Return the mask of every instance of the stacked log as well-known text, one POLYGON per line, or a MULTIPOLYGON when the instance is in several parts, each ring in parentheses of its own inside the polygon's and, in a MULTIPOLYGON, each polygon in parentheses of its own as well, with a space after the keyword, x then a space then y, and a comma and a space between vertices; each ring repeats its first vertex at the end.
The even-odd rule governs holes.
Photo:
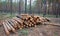
POLYGON ((45 22, 49 22, 50 20, 46 18, 38 16, 36 16, 25 14, 20 14, 22 15, 17 15, 17 16, 11 19, 4 20, 3 25, 5 30, 7 34, 11 34, 9 33, 12 32, 16 33, 16 30, 19 29, 27 28, 32 27, 36 27, 36 26, 44 23, 45 22))
POLYGON ((7 25, 6 27, 5 22, 3 22, 3 26, 7 35, 11 34, 10 33, 8 30, 7 25))

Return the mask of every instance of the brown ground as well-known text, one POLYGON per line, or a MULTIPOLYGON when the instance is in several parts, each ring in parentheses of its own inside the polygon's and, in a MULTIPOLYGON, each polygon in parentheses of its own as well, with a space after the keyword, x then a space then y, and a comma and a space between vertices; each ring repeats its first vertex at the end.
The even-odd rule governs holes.
MULTIPOLYGON (((60 36, 60 27, 48 25, 38 25, 37 27, 25 28, 21 30, 17 30, 17 31, 16 35, 15 33, 11 33, 10 36, 60 36)), ((0 36, 6 36, 5 32, 2 26, 0 28, 0 36)), ((60 25, 60 18, 51 18, 52 22, 59 23, 60 25)))

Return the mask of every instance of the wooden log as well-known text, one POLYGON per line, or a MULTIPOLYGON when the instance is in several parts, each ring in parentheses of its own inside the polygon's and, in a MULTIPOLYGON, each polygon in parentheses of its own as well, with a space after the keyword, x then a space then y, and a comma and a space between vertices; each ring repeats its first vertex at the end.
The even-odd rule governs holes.
POLYGON ((24 21, 25 25, 27 25, 28 27, 29 23, 28 21, 24 21))
POLYGON ((24 28, 22 27, 23 25, 23 21, 19 19, 15 18, 17 19, 13 19, 19 23, 17 25, 19 29, 20 29, 24 28), (22 22, 21 23, 21 21, 22 21, 22 22))
POLYGON ((25 19, 24 23, 26 27, 31 27, 32 25, 30 21, 31 20, 27 20, 27 22, 25 19))
POLYGON ((48 20, 46 21, 51 22, 49 18, 45 18, 45 20, 48 20))
POLYGON ((15 28, 17 28, 17 26, 18 22, 13 19, 11 19, 12 23, 13 23, 15 28))
POLYGON ((34 26, 32 25, 33 23, 29 21, 31 20, 26 20, 28 21, 24 21, 25 25, 29 27, 30 27, 34 26))
POLYGON ((33 18, 29 20, 31 21, 29 22, 32 22, 32 24, 36 24, 36 20, 35 22, 33 18))
POLYGON ((30 21, 28 24, 29 27, 32 27, 32 25, 30 21))
POLYGON ((27 18, 31 15, 25 14, 21 14, 22 18, 26 18, 27 16, 27 18))
POLYGON ((50 19, 42 17, 39 17, 40 21, 45 22, 50 22, 50 19))
POLYGON ((29 23, 29 27, 32 27, 32 25, 33 24, 29 23))
POLYGON ((30 21, 28 19, 24 21, 25 25, 29 26, 30 25, 30 21))
POLYGON ((33 25, 36 25, 41 24, 41 21, 37 15, 36 17, 34 16, 35 17, 29 20, 31 21, 33 25))
POLYGON ((60 27, 60 24, 53 23, 49 22, 44 22, 41 24, 45 25, 49 25, 56 26, 60 27))
POLYGON ((44 21, 41 17, 40 19, 39 17, 40 21, 44 22, 44 21))
POLYGON ((15 18, 16 18, 16 17, 22 19, 22 20, 26 19, 21 16, 17 15, 15 18))
POLYGON ((16 17, 24 20, 27 20, 32 16, 28 15, 17 15, 16 17))
POLYGON ((27 20, 29 20, 33 17, 28 17, 27 20))
POLYGON ((8 24, 9 23, 5 22, 6 28, 7 26, 8 31, 11 31, 11 29, 8 24))
POLYGON ((22 27, 26 27, 28 24, 22 19, 18 18, 14 18, 14 20, 16 20, 22 27))
POLYGON ((13 27, 12 25, 11 27, 11 23, 10 25, 8 21, 7 22, 9 26, 15 34, 16 32, 16 31, 13 27))
POLYGON ((7 28, 5 24, 5 22, 3 22, 3 26, 5 31, 8 36, 10 33, 7 28))
POLYGON ((21 16, 28 16, 28 14, 21 14, 21 16))
POLYGON ((32 27, 36 27, 36 21, 35 23, 33 19, 32 21, 28 22, 31 24, 28 26, 32 27))
POLYGON ((34 15, 29 15, 33 18, 34 18, 34 15))
POLYGON ((21 26, 18 24, 17 25, 19 30, 21 26))
POLYGON ((32 21, 31 23, 29 19, 27 22, 29 27, 32 27, 32 21))
POLYGON ((34 25, 36 24, 33 24, 31 21, 30 23, 32 28, 34 25))
POLYGON ((23 24, 23 20, 18 18, 14 18, 12 19, 18 22, 18 28, 21 29, 24 27, 23 24))
POLYGON ((18 27, 15 25, 13 25, 17 23, 13 23, 10 19, 8 22, 16 29, 18 27))
POLYGON ((38 19, 36 21, 36 25, 38 25, 42 24, 42 21, 38 19))
POLYGON ((28 24, 25 20, 24 23, 23 21, 24 27, 28 28, 28 24))
POLYGON ((36 26, 36 20, 39 18, 37 16, 31 15, 32 19, 31 17, 30 21, 35 28, 36 26))
POLYGON ((38 16, 34 16, 33 20, 34 19, 36 21, 38 19, 43 22, 44 22, 45 18, 38 16))
POLYGON ((14 18, 15 22, 16 21, 21 25, 23 25, 24 20, 23 22, 23 20, 18 18, 14 18))

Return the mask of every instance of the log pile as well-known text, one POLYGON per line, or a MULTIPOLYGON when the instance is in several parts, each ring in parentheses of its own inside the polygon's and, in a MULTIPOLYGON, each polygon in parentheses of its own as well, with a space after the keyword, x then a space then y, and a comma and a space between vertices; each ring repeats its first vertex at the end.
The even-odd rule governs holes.
POLYGON ((9 35, 11 31, 15 33, 16 33, 17 28, 18 29, 21 29, 31 27, 36 27, 36 25, 44 24, 44 22, 50 22, 50 20, 49 19, 38 16, 36 16, 25 14, 20 14, 22 15, 17 15, 17 16, 11 19, 4 20, 3 23, 4 28, 7 35, 9 35))

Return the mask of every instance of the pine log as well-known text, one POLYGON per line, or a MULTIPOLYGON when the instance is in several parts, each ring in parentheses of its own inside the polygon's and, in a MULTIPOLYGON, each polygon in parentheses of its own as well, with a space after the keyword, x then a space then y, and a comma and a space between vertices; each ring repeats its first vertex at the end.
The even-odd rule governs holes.
POLYGON ((12 30, 15 34, 16 32, 16 31, 11 24, 9 24, 8 20, 7 22, 9 26, 12 30))
POLYGON ((8 36, 10 33, 7 28, 5 24, 5 22, 3 22, 3 26, 5 31, 8 36))
POLYGON ((60 27, 60 24, 53 23, 49 22, 44 22, 41 24, 45 25, 49 25, 56 26, 60 27))
POLYGON ((17 28, 17 26, 13 25, 17 23, 13 23, 10 19, 8 22, 15 28, 17 28))
POLYGON ((12 23, 13 23, 15 28, 17 28, 17 26, 18 22, 13 19, 11 19, 12 23))
POLYGON ((23 24, 23 20, 18 18, 14 18, 12 19, 18 22, 18 28, 21 29, 24 27, 23 24))
POLYGON ((16 20, 20 25, 24 25, 23 24, 24 21, 18 18, 14 18, 15 22, 16 20))
POLYGON ((11 31, 11 29, 8 24, 9 23, 5 22, 6 28, 7 26, 8 31, 11 31))

